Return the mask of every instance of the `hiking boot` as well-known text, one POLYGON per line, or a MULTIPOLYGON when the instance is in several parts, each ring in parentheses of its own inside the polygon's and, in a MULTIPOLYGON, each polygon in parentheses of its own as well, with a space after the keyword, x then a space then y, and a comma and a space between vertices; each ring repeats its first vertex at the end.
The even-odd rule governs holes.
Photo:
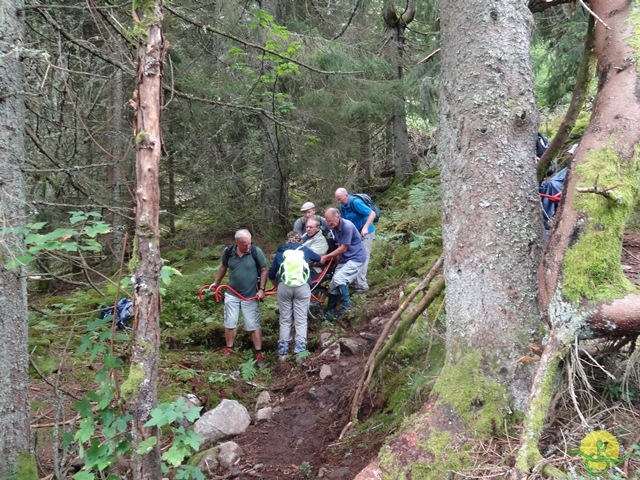
POLYGON ((223 356, 226 357, 228 357, 235 353, 234 352, 233 347, 226 347, 223 352, 223 356))
POLYGON ((327 311, 324 316, 324 320, 331 323, 335 322, 336 318, 336 314, 335 310, 333 311, 327 311))
POLYGON ((259 368, 260 368, 264 367, 265 363, 265 359, 262 353, 263 352, 256 352, 254 358, 256 362, 256 366, 259 368))

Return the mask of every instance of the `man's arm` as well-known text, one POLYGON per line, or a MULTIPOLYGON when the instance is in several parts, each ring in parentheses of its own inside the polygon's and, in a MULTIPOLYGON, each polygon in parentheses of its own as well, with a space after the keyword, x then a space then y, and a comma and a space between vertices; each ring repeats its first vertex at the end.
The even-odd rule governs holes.
POLYGON ((362 236, 366 236, 368 233, 369 226, 372 224, 375 219, 376 213, 372 208, 371 211, 368 216, 366 223, 362 226, 361 232, 362 236))
POLYGON ((266 267, 262 267, 260 270, 260 274, 259 287, 257 294, 257 296, 258 300, 262 300, 265 296, 265 291, 267 279, 267 274, 268 272, 266 267))
POLYGON ((325 263, 331 259, 338 256, 347 251, 347 245, 340 245, 332 252, 321 257, 321 263, 325 263))
POLYGON ((218 270, 215 278, 213 283, 210 285, 209 289, 211 290, 215 290, 219 285, 222 279, 225 275, 227 270, 227 266, 223 264, 221 264, 218 270))

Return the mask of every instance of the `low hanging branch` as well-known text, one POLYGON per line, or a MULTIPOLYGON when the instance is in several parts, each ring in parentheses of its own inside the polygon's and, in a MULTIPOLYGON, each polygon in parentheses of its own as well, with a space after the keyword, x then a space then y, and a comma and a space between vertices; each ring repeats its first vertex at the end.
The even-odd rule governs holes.
POLYGON ((199 28, 224 37, 251 48, 261 51, 265 54, 272 55, 292 63, 313 72, 326 75, 353 75, 362 74, 362 71, 329 71, 321 70, 288 56, 254 43, 249 42, 233 35, 213 27, 189 18, 177 10, 165 4, 162 7, 177 17, 194 26, 199 28))
MULTIPOLYGON (((367 389, 376 368, 387 354, 388 350, 384 351, 387 337, 392 328, 396 326, 402 314, 408 307, 416 296, 427 288, 440 270, 441 270, 443 262, 443 256, 441 255, 434 264, 420 284, 409 295, 387 323, 370 354, 360 379, 352 402, 350 418, 353 422, 357 417, 363 396, 367 389), (381 356, 376 355, 382 350, 381 356)), ((415 311, 407 321, 401 322, 398 328, 403 327, 404 331, 428 306, 444 289, 444 281, 442 279, 427 292, 415 311)), ((397 342, 397 337, 394 333, 390 341, 397 342)))

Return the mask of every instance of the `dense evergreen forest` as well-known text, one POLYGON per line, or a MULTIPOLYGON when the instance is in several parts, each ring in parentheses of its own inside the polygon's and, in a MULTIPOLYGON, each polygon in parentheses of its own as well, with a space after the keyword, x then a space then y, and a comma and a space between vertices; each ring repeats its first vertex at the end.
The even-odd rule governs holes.
MULTIPOLYGON (((77 3, 0 0, 0 176, 2 219, 0 294, 6 311, 0 317, 0 479, 321 478, 585 478, 639 478, 637 337, 640 332, 640 303, 632 267, 620 268, 635 258, 622 239, 636 238, 640 123, 637 70, 639 6, 637 0, 545 1, 286 0, 190 2, 77 3), (345 325, 310 319, 310 357, 305 365, 279 365, 272 357, 260 371, 250 357, 224 358, 223 308, 201 287, 213 281, 223 248, 239 228, 247 228, 270 258, 309 200, 322 212, 334 205, 337 187, 370 194, 382 208, 369 269, 370 293, 357 297, 345 325), (343 366, 339 400, 318 417, 324 443, 306 457, 283 458, 294 470, 204 469, 209 446, 190 426, 200 416, 227 398, 254 405, 259 391, 273 389, 287 397, 297 382, 312 388, 311 375, 323 365, 324 334, 339 338, 359 335, 371 343, 343 366), (546 231, 542 224, 538 184, 568 165, 570 171, 557 215, 546 231), (123 298, 131 298, 132 330, 121 330, 99 311, 123 298), (536 159, 536 132, 552 140, 545 154, 536 159), (187 393, 200 397, 200 407, 189 404, 187 393)), ((276 350, 278 332, 277 305, 272 297, 261 304, 265 352, 276 350)), ((238 344, 251 345, 245 332, 238 344)))

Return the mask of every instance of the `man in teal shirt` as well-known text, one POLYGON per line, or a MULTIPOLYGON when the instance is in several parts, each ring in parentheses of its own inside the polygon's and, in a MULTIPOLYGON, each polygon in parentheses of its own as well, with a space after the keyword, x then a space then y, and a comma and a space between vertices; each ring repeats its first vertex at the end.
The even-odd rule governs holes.
POLYGON ((224 321, 226 346, 224 353, 225 357, 232 354, 237 333, 237 324, 241 311, 244 321, 244 329, 250 332, 255 351, 256 364, 260 367, 264 365, 264 357, 261 351, 261 335, 259 301, 264 298, 267 278, 266 258, 260 248, 252 246, 252 238, 249 231, 242 229, 235 233, 235 245, 224 249, 220 266, 210 290, 215 290, 229 269, 229 285, 237 294, 230 290, 225 291, 224 321))

